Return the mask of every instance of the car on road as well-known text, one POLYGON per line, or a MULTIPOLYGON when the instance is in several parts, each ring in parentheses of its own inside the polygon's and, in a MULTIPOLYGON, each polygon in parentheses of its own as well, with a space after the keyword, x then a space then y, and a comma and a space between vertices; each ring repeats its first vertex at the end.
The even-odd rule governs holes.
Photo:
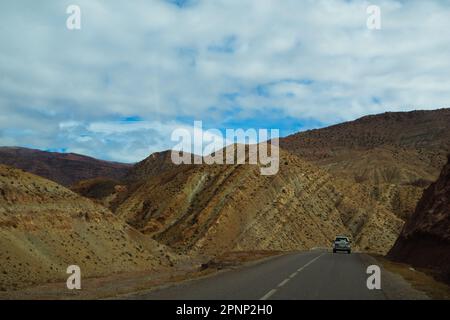
POLYGON ((336 237, 333 243, 333 253, 335 253, 339 251, 344 251, 348 253, 349 254, 351 253, 351 249, 350 240, 348 237, 344 236, 336 236, 336 237))

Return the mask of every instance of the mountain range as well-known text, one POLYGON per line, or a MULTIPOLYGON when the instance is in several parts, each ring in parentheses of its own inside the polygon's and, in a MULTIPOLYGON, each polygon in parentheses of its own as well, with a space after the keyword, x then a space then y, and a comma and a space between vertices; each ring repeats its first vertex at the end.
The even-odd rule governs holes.
POLYGON ((69 186, 81 180, 97 177, 106 177, 116 179, 122 179, 133 165, 121 163, 105 161, 86 156, 73 153, 66 153, 50 152, 32 149, 17 147, 0 147, 0 164, 12 166, 51 180, 65 186, 69 186))
MULTIPOLYGON (((173 165, 169 151, 155 153, 135 165, 108 162, 74 154, 64 154, 10 147, 0 148, 0 254, 0 287, 7 289, 63 278, 63 266, 75 260, 87 265, 89 276, 129 270, 168 267, 180 257, 211 257, 234 251, 271 250, 279 251, 306 250, 316 247, 329 247, 337 233, 350 236, 356 250, 385 254, 395 245, 391 256, 399 256, 399 250, 413 245, 405 244, 425 232, 434 233, 427 226, 433 223, 442 227, 442 213, 429 221, 424 218, 424 213, 439 200, 433 196, 437 189, 432 183, 438 179, 448 181, 448 176, 440 173, 450 152, 450 108, 431 111, 397 112, 371 116, 325 128, 302 132, 280 139, 280 171, 274 176, 261 176, 258 165, 173 165), (414 227, 410 221, 427 221, 414 227)), ((433 241, 442 244, 435 253, 448 248, 444 244, 448 239, 441 232, 433 241)), ((444 182, 436 182, 440 189, 444 182)))

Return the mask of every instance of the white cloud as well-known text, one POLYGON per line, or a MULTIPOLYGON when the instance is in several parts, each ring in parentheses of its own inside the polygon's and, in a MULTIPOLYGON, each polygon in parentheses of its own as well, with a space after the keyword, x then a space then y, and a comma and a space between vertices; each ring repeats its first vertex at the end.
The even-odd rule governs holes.
MULTIPOLYGON (((0 143, 32 146, 40 148, 65 148, 109 159, 135 161, 146 156, 148 152, 171 148, 170 129, 179 125, 191 126, 194 119, 202 120, 207 127, 223 128, 231 119, 235 126, 246 127, 246 121, 263 114, 268 121, 274 116, 310 119, 327 124, 389 110, 429 109, 450 106, 450 66, 448 37, 450 9, 445 1, 419 1, 381 0, 376 2, 381 7, 382 27, 381 31, 370 31, 366 27, 368 1, 227 0, 203 1, 199 0, 181 8, 166 1, 104 1, 78 0, 82 13, 82 30, 69 32, 65 27, 66 8, 72 1, 44 2, 26 1, 3 4, 0 16, 4 28, 0 28, 0 143), (125 124, 120 120, 130 116, 138 116, 145 121, 125 124)), ((290 132, 296 128, 285 128, 282 120, 277 125, 290 132)))

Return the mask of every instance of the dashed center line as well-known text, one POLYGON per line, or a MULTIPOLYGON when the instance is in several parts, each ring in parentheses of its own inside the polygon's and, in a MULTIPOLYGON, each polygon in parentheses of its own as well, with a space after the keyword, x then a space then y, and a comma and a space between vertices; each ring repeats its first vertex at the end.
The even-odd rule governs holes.
POLYGON ((288 282, 289 282, 290 279, 287 279, 283 280, 280 284, 279 283, 277 287, 282 287, 283 286, 288 282))
POLYGON ((271 296, 278 290, 274 289, 271 289, 273 290, 270 290, 267 294, 263 296, 260 300, 267 300, 271 296))
MULTIPOLYGON (((292 279, 300 272, 319 258, 323 255, 325 254, 323 252, 322 254, 313 259, 300 268, 295 272, 290 275, 289 278, 284 279, 281 283, 278 284, 277 288, 280 288, 286 284, 292 279)), ((271 296, 277 292, 277 289, 272 289, 262 297, 261 296, 260 300, 266 300, 270 298, 271 296)))

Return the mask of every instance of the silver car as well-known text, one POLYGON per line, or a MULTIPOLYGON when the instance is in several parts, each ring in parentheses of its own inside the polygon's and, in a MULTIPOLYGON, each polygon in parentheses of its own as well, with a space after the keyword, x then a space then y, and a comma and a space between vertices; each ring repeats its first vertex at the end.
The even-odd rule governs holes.
POLYGON ((335 253, 339 251, 344 251, 348 253, 349 254, 351 253, 351 249, 350 240, 348 237, 344 236, 337 236, 334 241, 333 246, 333 253, 335 253))

